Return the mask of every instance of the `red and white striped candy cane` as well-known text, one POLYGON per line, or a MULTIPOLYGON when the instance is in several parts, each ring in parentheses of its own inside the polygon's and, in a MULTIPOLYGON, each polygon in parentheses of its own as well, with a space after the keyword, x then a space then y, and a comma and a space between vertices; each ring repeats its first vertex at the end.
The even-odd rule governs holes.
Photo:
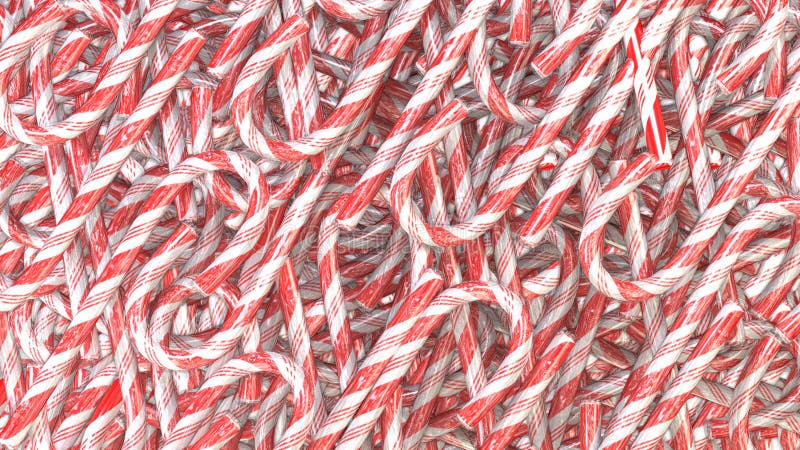
POLYGON ((759 31, 744 51, 738 55, 728 67, 719 74, 718 79, 719 85, 728 92, 732 92, 753 73, 766 58, 777 42, 784 28, 788 13, 788 2, 778 1, 771 8, 771 14, 767 17, 759 31))
POLYGON ((154 3, 125 44, 122 50, 96 85, 90 98, 77 112, 65 119, 46 128, 22 121, 10 112, 7 95, 8 83, 13 70, 25 56, 25 43, 33 41, 34 37, 46 32, 59 24, 77 11, 63 9, 56 1, 48 2, 45 7, 37 8, 34 14, 27 18, 12 36, 0 46, 0 58, 8 61, 9 65, 0 75, 0 110, 5 111, 4 120, 0 120, 0 126, 10 136, 19 141, 39 145, 58 143, 76 137, 93 125, 105 112, 122 88, 124 82, 144 56, 148 48, 162 28, 172 10, 177 6, 177 0, 161 0, 154 3))
POLYGON ((569 353, 572 349, 575 342, 573 338, 563 333, 554 337, 548 346, 541 355, 532 370, 533 375, 522 385, 516 395, 510 399, 511 402, 501 418, 497 423, 482 448, 491 449, 507 448, 515 436, 517 430, 529 413, 532 406, 536 400, 542 396, 546 388, 550 384, 569 353))
POLYGON ((309 448, 330 448, 343 432, 387 366, 391 361, 420 317, 421 312, 433 298, 441 287, 443 281, 440 275, 428 270, 423 275, 417 287, 402 300, 402 306, 390 321, 381 336, 361 364, 352 381, 343 392, 339 399, 330 411, 323 425, 317 432, 309 448))
MULTIPOLYGON (((139 216, 132 226, 135 233, 128 233, 119 245, 102 275, 91 289, 61 341, 34 381, 39 390, 29 390, 23 401, 31 405, 44 404, 58 379, 71 372, 79 347, 114 293, 113 286, 121 284, 124 274, 158 222, 161 216, 179 189, 196 175, 218 168, 241 172, 244 178, 250 178, 253 195, 251 199, 252 208, 248 213, 251 225, 256 227, 265 220, 267 199, 265 182, 256 180, 259 171, 240 156, 221 153, 207 153, 201 159, 187 160, 172 176, 165 179, 159 192, 154 194, 143 208, 146 213, 139 216)), ((29 417, 37 415, 36 409, 18 408, 17 419, 10 422, 2 432, 3 440, 21 440, 32 423, 29 417)), ((227 260, 218 264, 216 276, 224 276, 225 270, 231 271, 238 263, 234 260, 227 260)), ((245 228, 238 235, 242 246, 252 245, 254 239, 245 228)), ((207 282, 215 283, 214 277, 207 277, 197 286, 201 289, 207 282)), ((236 254, 236 246, 230 248, 230 253, 236 254)))
POLYGON ((719 351, 743 315, 743 310, 737 305, 728 302, 720 311, 709 329, 705 332, 687 360, 681 368, 680 372, 663 395, 659 403, 649 416, 633 444, 631 448, 642 449, 654 448, 667 430, 675 415, 691 394, 692 390, 719 351))
POLYGON ((400 351, 392 360, 393 370, 384 371, 375 383, 375 387, 360 406, 359 412, 351 422, 338 444, 344 448, 357 448, 361 445, 383 409, 385 396, 393 390, 412 362, 415 355, 431 331, 453 308, 465 302, 480 301, 495 303, 509 316, 511 335, 508 352, 495 375, 478 394, 457 410, 442 415, 431 422, 431 428, 458 428, 457 422, 472 426, 482 419, 484 414, 500 402, 511 388, 520 375, 523 367, 529 357, 531 342, 531 331, 530 319, 523 305, 514 294, 498 285, 479 282, 467 282, 442 292, 422 313, 416 326, 406 338, 400 351))
MULTIPOLYGON (((600 265, 596 253, 602 233, 602 223, 607 222, 606 212, 596 216, 590 212, 581 235, 581 262, 593 284, 604 293, 613 298, 631 301, 639 300, 663 293, 673 284, 694 268, 694 259, 703 252, 714 237, 715 232, 745 187, 748 180, 753 176, 758 165, 783 129, 800 100, 800 77, 794 76, 762 125, 757 138, 753 139, 730 173, 720 185, 706 213, 701 216, 690 237, 675 254, 667 265, 669 271, 663 268, 647 279, 635 281, 623 281, 615 279, 600 265)), ((595 203, 595 205, 618 204, 622 201, 621 195, 626 195, 655 169, 654 164, 645 158, 639 158, 630 167, 626 177, 618 178, 595 203), (613 197, 613 203, 608 202, 613 197)))
POLYGON ((334 349, 334 358, 336 362, 340 388, 344 391, 350 382, 356 369, 356 356, 354 352, 349 320, 342 287, 341 275, 339 270, 337 244, 339 233, 336 216, 345 198, 340 196, 340 200, 333 204, 322 221, 318 238, 317 258, 319 269, 320 284, 323 291, 323 300, 328 324, 334 349))
POLYGON ((209 416, 215 403, 231 384, 246 375, 256 373, 266 373, 280 376, 291 388, 294 408, 291 421, 275 448, 283 450, 302 448, 311 426, 315 401, 313 387, 303 373, 302 368, 283 355, 272 353, 249 353, 229 361, 205 381, 193 400, 185 409, 183 415, 176 425, 172 437, 161 443, 164 449, 184 449, 191 443, 200 424, 209 416))
POLYGON ((634 89, 636 93, 637 103, 645 133, 648 148, 654 156, 661 167, 669 165, 672 156, 663 121, 660 101, 655 88, 654 77, 649 59, 643 54, 642 45, 642 26, 638 20, 625 36, 625 44, 628 55, 633 61, 634 69, 634 89))
POLYGON ((453 72, 467 46, 491 7, 489 2, 480 1, 470 3, 459 18, 458 22, 451 32, 425 74, 423 79, 387 137, 359 183, 350 195, 351 200, 339 214, 339 222, 347 229, 354 227, 363 213, 367 204, 375 195, 391 169, 398 161, 405 145, 411 140, 414 131, 423 115, 445 86, 449 78, 445 75, 453 72))
POLYGON ((638 421, 643 416, 648 405, 654 398, 654 392, 659 389, 697 325, 701 315, 705 312, 717 289, 725 281, 726 275, 735 260, 735 256, 742 250, 748 241, 764 224, 791 214, 796 204, 791 200, 766 202, 746 216, 728 236, 712 262, 707 269, 699 285, 692 293, 686 305, 679 314, 666 337, 634 389, 625 407, 615 411, 607 433, 600 448, 618 448, 624 445, 631 437, 627 431, 636 426, 638 421))
POLYGON ((172 62, 165 67, 154 80, 135 111, 127 120, 123 133, 119 133, 109 146, 109 150, 86 178, 60 223, 54 230, 33 263, 29 265, 24 273, 18 277, 13 285, 0 294, 0 301, 8 307, 23 301, 40 286, 46 276, 60 257, 60 253, 67 248, 71 238, 78 232, 88 214, 99 200, 108 185, 133 149, 135 143, 152 121, 153 114, 166 99, 204 41, 198 33, 187 33, 183 41, 171 58, 172 62))

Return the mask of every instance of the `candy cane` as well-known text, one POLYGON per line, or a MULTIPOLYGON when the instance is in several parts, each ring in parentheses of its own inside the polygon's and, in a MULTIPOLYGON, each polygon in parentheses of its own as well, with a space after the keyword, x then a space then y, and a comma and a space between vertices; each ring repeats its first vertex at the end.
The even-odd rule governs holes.
POLYGON ((204 395, 198 395, 186 409, 185 413, 175 426, 174 438, 167 440, 163 448, 175 449, 184 448, 190 443, 201 421, 211 412, 209 408, 214 404, 230 383, 246 374, 264 372, 279 375, 290 384, 293 394, 295 408, 291 422, 276 448, 281 449, 298 449, 302 447, 304 438, 311 426, 314 404, 313 389, 309 381, 302 373, 302 369, 284 356, 271 353, 250 353, 233 360, 224 366, 200 388, 204 395))
MULTIPOLYGON (((672 365, 658 365, 676 358, 687 339, 692 328, 697 325, 697 319, 692 320, 692 316, 696 316, 697 312, 694 308, 707 309, 702 305, 710 299, 704 287, 714 285, 718 286, 724 281, 725 267, 731 264, 725 255, 738 253, 747 241, 745 236, 752 235, 758 227, 765 219, 758 217, 758 209, 737 226, 736 233, 728 236, 715 261, 720 268, 711 267, 707 270, 701 285, 704 289, 695 290, 689 301, 693 309, 684 309, 672 326, 671 332, 667 336, 632 394, 627 407, 620 411, 616 411, 609 428, 609 434, 605 437, 601 448, 621 446, 631 437, 618 430, 631 426, 632 418, 639 417, 644 413, 642 405, 653 398, 652 392, 661 382, 672 365), (623 426, 619 425, 622 418, 629 424, 623 426)), ((766 216, 774 218, 780 217, 781 212, 788 213, 779 200, 778 202, 765 204, 763 210, 767 212, 766 216), (770 212, 772 207, 776 213, 770 212)), ((792 203, 788 202, 786 207, 791 207, 792 203)))
POLYGON ((697 345, 679 374, 673 381, 662 398, 633 444, 633 448, 651 448, 662 437, 670 423, 673 415, 677 413, 677 409, 684 404, 693 386, 700 378, 703 372, 711 362, 733 328, 737 325, 743 314, 742 309, 735 305, 727 304, 719 313, 711 327, 704 334, 702 339, 697 345))
POLYGON ((0 14, 0 270, 1 442, 14 447, 95 448, 412 448, 608 448, 794 446, 800 433, 796 360, 798 312, 792 290, 800 272, 797 214, 800 79, 797 74, 797 16, 788 1, 691 0, 603 2, 451 1, 284 0, 277 2, 10 0, 0 14))
POLYGON ((403 302, 403 306, 391 320, 371 351, 361 365, 339 400, 330 412, 322 427, 318 430, 311 445, 312 448, 324 448, 331 445, 346 428, 353 415, 370 392, 376 382, 397 351, 416 322, 419 318, 420 312, 433 297, 440 288, 443 280, 436 274, 432 272, 426 272, 415 290, 409 293, 407 298, 403 302))
MULTIPOLYGON (((149 234, 158 222, 159 212, 163 212, 165 206, 158 204, 165 202, 165 198, 156 195, 144 206, 153 212, 149 215, 141 215, 138 221, 144 227, 141 233, 129 235, 120 244, 102 277, 90 291, 84 304, 68 330, 73 337, 68 339, 69 335, 62 338, 57 349, 37 378, 42 390, 40 394, 31 395, 30 390, 25 400, 35 405, 45 401, 62 373, 70 371, 72 364, 71 360, 78 353, 78 347, 101 313, 113 292, 103 288, 103 281, 111 285, 122 282, 121 276, 116 273, 122 268, 130 265, 137 249, 143 244, 149 234), (79 321, 79 317, 85 317, 84 321, 79 321)), ((187 163, 186 174, 178 173, 171 179, 167 178, 162 186, 163 193, 174 192, 183 184, 179 181, 187 176, 191 179, 196 173, 208 170, 203 160, 198 160, 196 168, 187 163)), ((31 424, 23 419, 12 421, 3 431, 4 439, 20 439, 31 424)), ((231 163, 223 157, 214 162, 235 171, 236 163, 241 164, 241 158, 234 158, 231 163)), ((267 201, 263 195, 253 197, 254 206, 267 201)), ((35 410, 19 408, 18 412, 28 415, 36 415, 35 410)), ((263 221, 263 205, 261 212, 252 211, 257 221, 260 213, 263 221)), ((210 158, 216 155, 210 153, 210 158)), ((170 198, 168 193, 166 199, 170 198)))
MULTIPOLYGON (((778 135, 794 110, 800 97, 800 78, 793 77, 783 94, 770 112, 769 116, 770 120, 764 123, 759 138, 753 141, 727 178, 723 182, 712 200, 708 211, 700 219, 702 224, 708 223, 712 228, 708 229, 699 226, 695 228, 694 238, 688 241, 669 263, 670 268, 677 269, 665 277, 666 271, 662 269, 646 280, 631 282, 622 282, 612 279, 607 271, 596 265, 592 249, 599 237, 597 226, 606 219, 591 220, 584 228, 582 234, 582 246, 588 253, 582 254, 582 264, 585 268, 594 267, 588 274, 596 286, 607 295, 614 298, 631 300, 664 293, 670 279, 673 283, 681 278, 693 267, 684 261, 691 260, 691 255, 702 252, 714 236, 708 230, 716 230, 722 219, 733 206, 733 199, 737 198, 744 189, 745 183, 754 172, 754 164, 762 159, 772 142, 778 139, 778 135), (620 289, 623 285, 625 294, 620 289), (659 281, 654 283, 651 279, 659 281)), ((631 175, 639 177, 645 176, 655 168, 644 158, 640 158, 637 165, 630 168, 631 175)), ((636 183, 630 180, 625 183, 620 179, 616 192, 608 194, 616 196, 633 188, 636 183)), ((598 199, 596 204, 601 204, 607 200, 598 199)))
MULTIPOLYGON (((424 342, 423 336, 428 334, 431 326, 443 319, 447 312, 461 302, 474 300, 497 301, 511 317, 512 333, 511 350, 501 365, 500 376, 493 377, 481 392, 456 412, 443 415, 433 420, 431 426, 437 428, 455 426, 454 422, 460 420, 468 424, 476 424, 481 418, 483 413, 499 402, 505 391, 509 390, 520 374, 531 344, 529 318, 520 304, 515 301, 508 291, 483 283, 468 283, 455 287, 441 293, 422 315, 423 322, 405 339, 403 346, 412 350, 424 342)), ((373 412, 382 410, 383 397, 399 380, 395 371, 385 371, 376 382, 376 387, 364 402, 342 438, 341 443, 350 448, 360 446, 366 436, 365 429, 369 428, 374 416, 373 412)), ((393 363, 398 365, 396 372, 404 373, 411 361, 407 349, 393 358, 393 363)))
POLYGON ((522 423, 523 419, 527 415, 536 399, 541 395, 551 381, 573 347, 575 341, 569 335, 557 335, 538 360, 532 371, 534 375, 526 381, 517 394, 511 399, 511 403, 500 420, 496 425, 484 446, 488 449, 495 448, 506 448, 514 436, 513 432, 522 423))
POLYGON ((173 55, 173 62, 167 64, 151 86, 149 94, 144 96, 138 108, 126 123, 126 133, 121 133, 109 147, 111 149, 98 164, 82 185, 69 209, 66 211, 60 227, 55 230, 46 244, 38 254, 35 264, 30 265, 25 275, 20 276, 14 285, 0 294, 3 302, 10 305, 23 300, 43 282, 42 276, 55 264, 57 257, 49 252, 57 253, 65 250, 70 238, 77 232, 88 212, 92 208, 115 173, 120 168, 133 147, 129 141, 136 141, 135 136, 143 132, 153 118, 147 112, 158 109, 159 103, 164 101, 178 79, 177 75, 183 72, 191 61, 192 52, 196 52, 205 40, 197 33, 187 33, 181 45, 181 51, 173 55))

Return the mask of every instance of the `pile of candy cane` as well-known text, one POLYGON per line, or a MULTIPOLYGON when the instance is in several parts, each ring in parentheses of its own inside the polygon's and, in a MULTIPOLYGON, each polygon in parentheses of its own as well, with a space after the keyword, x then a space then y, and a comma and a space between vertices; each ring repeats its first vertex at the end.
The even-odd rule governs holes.
POLYGON ((800 320, 800 109, 800 9, 794 0, 343 0, 1 0, 0 13, 0 442, 6 448, 45 449, 438 449, 796 448, 800 443, 800 320))

